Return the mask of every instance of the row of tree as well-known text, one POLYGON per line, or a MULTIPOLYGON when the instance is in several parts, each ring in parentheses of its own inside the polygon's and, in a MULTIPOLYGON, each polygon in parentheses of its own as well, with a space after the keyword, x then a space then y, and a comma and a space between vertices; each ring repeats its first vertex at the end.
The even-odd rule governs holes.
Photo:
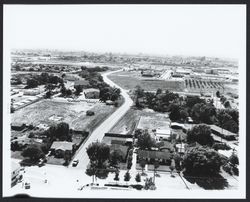
POLYGON ((32 75, 32 78, 27 79, 26 86, 26 88, 34 88, 38 86, 38 85, 55 84, 61 84, 63 83, 63 79, 57 76, 51 75, 47 73, 42 73, 39 75, 32 75))

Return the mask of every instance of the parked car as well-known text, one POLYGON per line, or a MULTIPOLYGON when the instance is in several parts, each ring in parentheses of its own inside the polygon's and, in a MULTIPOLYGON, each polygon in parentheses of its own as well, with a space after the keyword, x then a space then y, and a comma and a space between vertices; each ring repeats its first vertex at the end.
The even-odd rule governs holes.
POLYGON ((74 159, 72 165, 74 167, 76 167, 78 165, 79 161, 78 159, 74 159))
POLYGON ((25 189, 30 189, 30 183, 27 183, 26 181, 25 185, 25 189))

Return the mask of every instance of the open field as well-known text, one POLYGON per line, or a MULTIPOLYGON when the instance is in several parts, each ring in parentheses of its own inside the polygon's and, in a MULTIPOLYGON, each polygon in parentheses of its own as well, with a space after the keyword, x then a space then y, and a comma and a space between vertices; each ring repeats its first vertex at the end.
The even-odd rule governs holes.
POLYGON ((146 91, 155 91, 159 88, 166 90, 166 89, 174 91, 183 91, 184 85, 184 83, 180 81, 170 80, 163 80, 151 79, 139 76, 141 75, 137 73, 139 72, 119 72, 108 76, 109 79, 116 83, 123 88, 127 90, 133 89, 138 85, 139 85, 146 91))
POLYGON ((146 109, 142 110, 139 110, 131 108, 125 115, 122 119, 120 119, 116 125, 110 130, 110 133, 114 133, 125 134, 134 130, 134 129, 138 123, 141 116, 149 117, 156 118, 154 119, 165 121, 167 125, 168 115, 169 114, 155 112, 151 110, 146 109))
POLYGON ((43 100, 28 106, 13 113, 11 118, 13 123, 24 123, 24 124, 36 126, 40 124, 49 124, 47 125, 55 124, 59 122, 65 122, 69 124, 71 129, 80 131, 85 130, 89 130, 91 131, 116 109, 112 106, 108 106, 102 103, 98 103, 74 102, 75 103, 64 101, 66 102, 59 102, 52 100, 43 100), (86 116, 86 111, 91 109, 96 114, 93 116, 86 116))

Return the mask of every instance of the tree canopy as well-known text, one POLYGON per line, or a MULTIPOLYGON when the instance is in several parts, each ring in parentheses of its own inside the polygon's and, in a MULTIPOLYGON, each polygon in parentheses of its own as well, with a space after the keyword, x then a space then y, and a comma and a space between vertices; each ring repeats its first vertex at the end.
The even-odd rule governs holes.
POLYGON ((145 130, 140 134, 138 136, 137 145, 139 148, 145 150, 143 149, 152 150, 150 149, 156 145, 155 139, 151 137, 151 136, 147 130, 145 130))
POLYGON ((214 141, 213 137, 211 135, 211 130, 209 126, 202 124, 194 126, 191 130, 188 131, 187 136, 187 142, 190 143, 197 142, 202 145, 212 145, 214 141))
POLYGON ((45 155, 41 149, 41 148, 36 145, 30 145, 25 149, 23 150, 22 155, 23 157, 27 157, 33 162, 35 162, 39 160, 39 159, 44 157, 45 155))
POLYGON ((210 147, 204 147, 198 146, 200 147, 195 147, 190 150, 189 151, 184 157, 184 161, 183 164, 187 173, 190 173, 194 175, 203 175, 218 174, 220 171, 220 167, 225 163, 225 159, 218 153, 214 150, 209 148, 210 147))

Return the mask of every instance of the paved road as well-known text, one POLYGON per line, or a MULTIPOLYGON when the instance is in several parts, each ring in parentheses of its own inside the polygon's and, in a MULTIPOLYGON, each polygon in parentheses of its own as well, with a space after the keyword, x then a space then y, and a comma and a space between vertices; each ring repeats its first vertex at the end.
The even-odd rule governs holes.
MULTIPOLYGON (((124 98, 125 100, 122 106, 121 106, 112 114, 98 127, 94 130, 85 143, 81 145, 74 158, 79 160, 79 162, 76 168, 77 169, 85 169, 89 162, 89 160, 88 156, 86 152, 86 149, 90 143, 97 141, 101 141, 104 136, 104 134, 108 132, 119 120, 129 109, 132 106, 133 102, 125 90, 110 80, 107 76, 110 74, 121 71, 123 70, 116 70, 118 71, 114 71, 102 74, 103 78, 104 81, 108 84, 113 87, 116 87, 121 89, 121 94, 124 98)), ((72 167, 72 164, 68 165, 72 167)))

